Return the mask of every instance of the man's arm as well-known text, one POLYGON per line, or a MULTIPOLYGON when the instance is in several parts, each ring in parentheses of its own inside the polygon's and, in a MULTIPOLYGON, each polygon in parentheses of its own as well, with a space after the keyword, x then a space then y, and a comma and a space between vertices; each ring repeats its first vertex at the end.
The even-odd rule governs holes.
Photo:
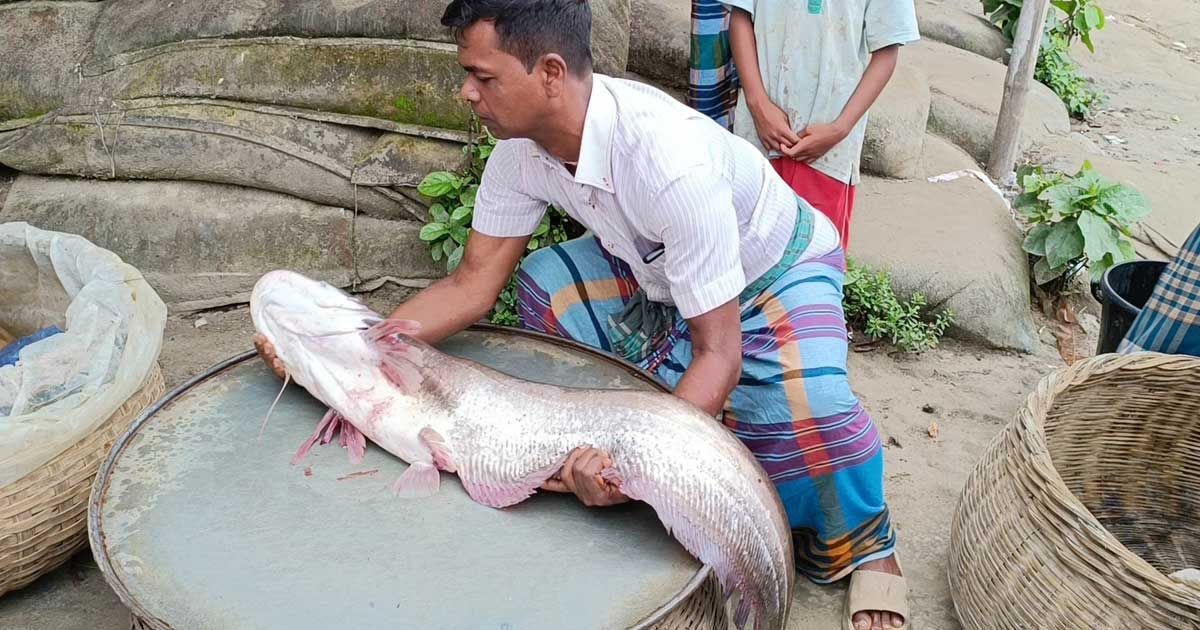
POLYGON ((810 162, 822 156, 844 139, 873 104, 892 76, 897 63, 900 44, 892 44, 872 53, 867 67, 854 92, 836 120, 827 124, 812 124, 802 131, 798 142, 790 146, 785 146, 782 150, 785 155, 799 161, 810 162))
POLYGON ((493 306, 526 249, 530 237, 494 237, 472 230, 466 244, 463 259, 454 272, 427 287, 399 306, 391 313, 390 317, 418 321, 422 327, 416 336, 427 343, 434 344, 464 329, 486 316, 493 306))
POLYGON ((687 320, 692 339, 692 360, 675 389, 675 395, 697 406, 711 416, 720 414, 726 401, 740 380, 742 365, 741 321, 737 298, 711 311, 687 320))

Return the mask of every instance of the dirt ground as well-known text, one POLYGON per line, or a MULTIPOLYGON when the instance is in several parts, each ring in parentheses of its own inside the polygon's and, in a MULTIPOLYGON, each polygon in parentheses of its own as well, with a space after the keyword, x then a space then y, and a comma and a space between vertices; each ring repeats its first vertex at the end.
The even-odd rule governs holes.
MULTIPOLYGON (((1039 319, 1042 344, 1032 356, 993 352, 951 341, 922 355, 893 355, 882 349, 850 355, 852 384, 880 425, 886 444, 886 489, 898 532, 901 557, 909 577, 913 629, 952 630, 958 627, 946 579, 949 527, 963 481, 995 435, 1023 403, 1040 378, 1063 365, 1043 320, 1039 319)), ((1075 127, 1116 163, 1127 164, 1130 180, 1143 172, 1163 176, 1147 194, 1162 194, 1163 181, 1177 199, 1200 198, 1200 37, 1200 3, 1195 0, 1132 0, 1104 4, 1114 21, 1096 37, 1097 55, 1077 54, 1087 71, 1109 95, 1110 102, 1091 124, 1081 123, 1075 127)), ((117 630, 129 627, 126 613, 104 582, 88 552, 80 553, 74 561, 23 591, 0 598, 0 628, 117 630)), ((197 327, 197 315, 173 316, 168 323, 161 361, 171 388, 213 364, 250 348, 250 324, 246 309, 202 313, 204 325, 197 327)), ((800 582, 789 629, 836 630, 844 591, 840 586, 820 588, 800 582)), ((403 295, 392 289, 368 298, 375 308, 387 308, 403 295)), ((963 0, 964 9, 979 10, 975 0, 963 0)), ((4 194, 4 173, 0 173, 0 197, 4 194)), ((1191 224, 1200 219, 1199 211, 1190 217, 1191 224)))

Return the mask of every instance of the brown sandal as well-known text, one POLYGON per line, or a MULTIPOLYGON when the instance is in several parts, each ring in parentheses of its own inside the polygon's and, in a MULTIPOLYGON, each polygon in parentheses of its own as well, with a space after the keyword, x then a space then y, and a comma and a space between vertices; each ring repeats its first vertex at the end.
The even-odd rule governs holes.
POLYGON ((850 584, 845 600, 843 626, 844 630, 855 630, 852 617, 857 613, 865 611, 883 611, 899 615, 905 620, 899 630, 909 629, 909 610, 907 602, 907 583, 904 577, 882 572, 865 570, 857 570, 851 574, 850 584))

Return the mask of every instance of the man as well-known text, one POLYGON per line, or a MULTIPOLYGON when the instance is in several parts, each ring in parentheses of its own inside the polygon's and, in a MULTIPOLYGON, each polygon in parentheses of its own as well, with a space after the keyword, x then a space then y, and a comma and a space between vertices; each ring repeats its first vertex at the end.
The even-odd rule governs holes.
MULTIPOLYGON (((793 529, 798 569, 817 582, 832 582, 853 573, 850 596, 856 628, 899 628, 905 614, 904 584, 893 556, 894 535, 882 491, 882 452, 875 426, 851 392, 846 375, 846 329, 840 305, 843 257, 834 226, 789 189, 758 150, 700 113, 647 86, 594 74, 589 50, 591 16, 587 0, 453 0, 442 19, 458 35, 460 64, 468 72, 460 92, 499 142, 488 161, 476 199, 472 231, 460 267, 395 309, 392 317, 419 321, 422 339, 433 344, 485 317, 516 266, 549 203, 561 208, 589 229, 590 235, 529 255, 518 273, 521 320, 525 327, 567 337, 627 357, 666 381, 677 395, 723 421, 757 456, 776 484, 793 529)), ((575 493, 588 506, 610 505, 627 499, 598 476, 607 454, 582 447, 573 452, 546 490, 575 493)), ((259 338, 259 352, 279 373, 284 368, 259 338)))

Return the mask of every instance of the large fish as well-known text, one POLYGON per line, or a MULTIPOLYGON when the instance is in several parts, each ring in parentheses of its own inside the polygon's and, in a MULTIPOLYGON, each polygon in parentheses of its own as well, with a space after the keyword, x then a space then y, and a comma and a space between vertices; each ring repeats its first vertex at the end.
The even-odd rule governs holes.
POLYGON ((716 574, 727 596, 740 593, 734 623, 742 629, 752 611, 756 630, 783 629, 790 608, 794 578, 790 531, 775 487, 751 453, 721 424, 693 405, 667 393, 554 387, 511 377, 476 363, 447 355, 412 337, 416 323, 384 318, 339 289, 290 271, 275 271, 260 277, 250 299, 254 327, 272 343, 290 378, 330 408, 317 429, 296 455, 296 462, 317 442, 328 443, 336 431, 354 459, 361 459, 367 439, 410 464, 392 488, 403 496, 426 496, 438 490, 441 471, 456 473, 472 500, 498 508, 522 502, 558 471, 572 448, 589 444, 610 454, 612 464, 601 475, 630 498, 648 503, 675 539, 716 574))

